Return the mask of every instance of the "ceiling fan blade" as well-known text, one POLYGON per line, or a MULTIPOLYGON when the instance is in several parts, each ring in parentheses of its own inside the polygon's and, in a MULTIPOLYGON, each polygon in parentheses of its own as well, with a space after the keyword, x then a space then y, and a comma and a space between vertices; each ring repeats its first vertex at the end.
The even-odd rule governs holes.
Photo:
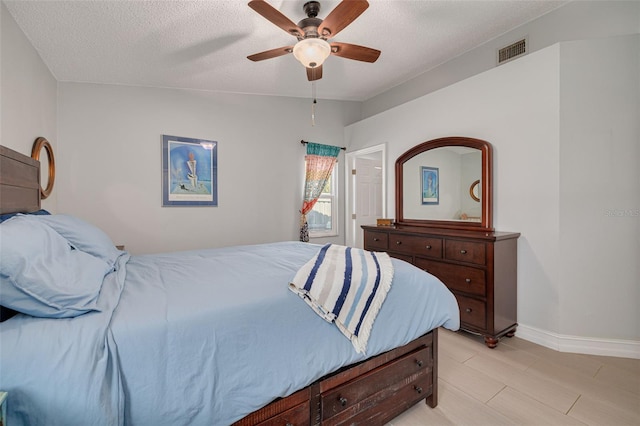
POLYGON ((352 22, 368 8, 369 4, 366 0, 344 0, 336 6, 322 22, 318 28, 318 32, 321 37, 330 38, 334 37, 343 29, 352 22))
POLYGON ((381 51, 367 47, 347 43, 335 42, 331 42, 331 54, 337 56, 349 59, 372 63, 376 61, 380 55, 381 51))
POLYGON ((321 79, 322 77, 323 70, 322 65, 312 68, 306 68, 307 72, 307 76, 309 81, 313 81, 321 79))
POLYGON ((265 18, 288 33, 295 36, 304 36, 304 32, 292 21, 279 11, 263 0, 253 0, 248 3, 250 8, 251 8, 265 18))
POLYGON ((285 55, 292 52, 293 46, 285 46, 287 47, 282 47, 254 54, 246 57, 253 61, 260 61, 277 57, 285 55))

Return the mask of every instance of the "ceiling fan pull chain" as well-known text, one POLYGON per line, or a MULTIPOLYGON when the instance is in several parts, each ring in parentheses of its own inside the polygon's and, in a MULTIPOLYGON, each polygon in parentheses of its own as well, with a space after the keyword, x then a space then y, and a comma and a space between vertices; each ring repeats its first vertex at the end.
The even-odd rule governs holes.
POLYGON ((312 97, 311 116, 311 120, 312 126, 315 126, 315 107, 317 103, 316 94, 316 82, 312 80, 312 97))

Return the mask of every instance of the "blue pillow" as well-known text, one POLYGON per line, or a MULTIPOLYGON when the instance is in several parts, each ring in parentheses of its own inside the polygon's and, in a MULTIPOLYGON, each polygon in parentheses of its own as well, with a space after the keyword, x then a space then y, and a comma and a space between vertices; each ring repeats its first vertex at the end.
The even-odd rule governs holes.
POLYGON ((18 216, 0 224, 0 304, 16 311, 38 317, 58 318, 73 317, 98 309, 96 304, 102 286, 103 278, 111 268, 106 262, 82 251, 74 249, 67 240, 47 225, 30 220, 26 220, 27 216, 18 216))
POLYGON ((95 226, 72 215, 56 214, 57 215, 39 216, 23 216, 32 221, 36 221, 48 225, 70 242, 72 246, 78 249, 101 259, 105 261, 110 267, 114 268, 117 258, 124 253, 117 249, 112 241, 102 230, 95 226))
POLYGON ((1 223, 17 215, 21 215, 25 214, 32 215, 50 215, 50 214, 47 210, 41 209, 34 212, 28 213, 9 213, 0 215, 0 223, 1 223))

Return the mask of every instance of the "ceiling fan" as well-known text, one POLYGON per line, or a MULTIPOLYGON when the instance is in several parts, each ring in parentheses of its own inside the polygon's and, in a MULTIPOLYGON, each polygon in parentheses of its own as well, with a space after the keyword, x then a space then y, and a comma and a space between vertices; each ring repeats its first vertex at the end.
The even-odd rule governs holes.
POLYGON ((296 37, 298 41, 295 45, 287 46, 269 50, 248 56, 247 58, 253 61, 260 61, 285 55, 291 53, 306 67, 308 80, 313 81, 322 79, 322 64, 329 55, 355 60, 372 63, 377 60, 381 52, 375 49, 348 43, 326 41, 335 36, 364 12, 370 6, 366 0, 344 0, 331 11, 324 20, 316 17, 320 10, 320 3, 316 1, 308 1, 302 6, 307 17, 296 24, 279 11, 263 0, 252 0, 247 5, 268 20, 288 33, 296 37))

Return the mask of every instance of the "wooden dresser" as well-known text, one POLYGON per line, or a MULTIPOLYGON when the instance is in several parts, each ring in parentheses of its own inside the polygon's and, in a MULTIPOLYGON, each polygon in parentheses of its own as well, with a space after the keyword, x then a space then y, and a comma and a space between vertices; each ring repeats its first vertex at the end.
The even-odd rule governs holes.
POLYGON ((486 345, 493 349, 501 336, 513 337, 517 324, 517 240, 520 233, 483 232, 422 227, 400 226, 362 226, 364 233, 364 246, 366 250, 388 252, 390 256, 409 262, 439 278, 454 293, 460 308, 461 329, 484 335, 486 345))

